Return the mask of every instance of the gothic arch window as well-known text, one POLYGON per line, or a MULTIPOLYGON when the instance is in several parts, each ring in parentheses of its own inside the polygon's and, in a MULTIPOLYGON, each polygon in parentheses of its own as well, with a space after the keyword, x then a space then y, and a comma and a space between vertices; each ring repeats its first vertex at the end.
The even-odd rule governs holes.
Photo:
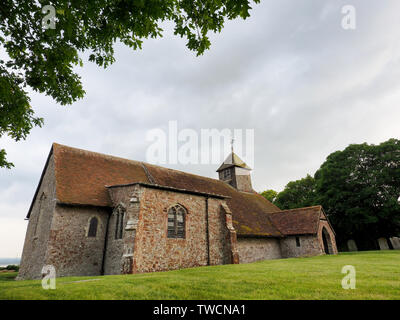
POLYGON ((120 207, 118 207, 116 211, 116 215, 115 220, 116 221, 115 228, 115 239, 122 239, 123 235, 124 218, 125 212, 124 208, 120 207))
POLYGON ((168 209, 168 229, 167 234, 168 238, 185 238, 185 227, 186 211, 181 205, 177 204, 178 205, 173 206, 168 209))
POLYGON ((88 237, 96 237, 97 233, 98 224, 98 220, 97 217, 93 217, 90 219, 88 233, 88 237))

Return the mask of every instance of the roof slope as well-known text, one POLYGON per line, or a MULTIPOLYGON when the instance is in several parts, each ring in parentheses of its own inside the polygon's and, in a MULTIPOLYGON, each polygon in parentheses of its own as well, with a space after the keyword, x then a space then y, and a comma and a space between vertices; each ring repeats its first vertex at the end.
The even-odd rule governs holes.
POLYGON ((228 155, 228 156, 222 164, 216 171, 218 172, 230 167, 235 166, 250 170, 251 170, 251 168, 233 152, 228 155))
POLYGON ((271 236, 269 235, 279 236, 280 232, 273 225, 269 219, 268 213, 281 210, 256 192, 253 193, 241 192, 226 183, 222 181, 179 171, 148 164, 145 165, 157 184, 162 185, 208 193, 224 195, 230 198, 226 199, 233 216, 233 222, 238 234, 243 235, 260 235, 271 236))
POLYGON ((222 181, 157 166, 74 148, 54 143, 52 149, 54 154, 57 198, 60 203, 101 206, 112 206, 107 190, 105 186, 128 184, 140 182, 206 193, 223 195, 230 198, 225 199, 232 212, 234 225, 239 235, 282 236, 281 232, 275 227, 269 218, 269 213, 281 210, 257 193, 247 193, 239 191, 222 181))
POLYGON ((53 149, 55 165, 56 187, 56 193, 58 201, 62 203, 102 206, 110 206, 110 200, 105 185, 116 184, 125 184, 133 182, 149 182, 146 174, 140 162, 129 160, 65 146, 54 143, 53 149))
POLYGON ((270 214, 270 217, 275 226, 285 235, 316 234, 318 230, 318 226, 322 210, 322 207, 320 205, 316 206, 280 211, 270 214))

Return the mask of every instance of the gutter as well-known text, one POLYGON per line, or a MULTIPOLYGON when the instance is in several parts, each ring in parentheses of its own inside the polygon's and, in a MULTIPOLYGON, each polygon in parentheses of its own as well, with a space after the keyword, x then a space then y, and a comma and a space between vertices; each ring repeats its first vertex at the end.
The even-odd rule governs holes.
POLYGON ((209 230, 209 217, 208 202, 209 196, 205 197, 206 216, 206 240, 207 258, 207 265, 210 265, 210 247, 209 230))
POLYGON ((281 239, 286 237, 287 236, 282 234, 280 235, 272 235, 254 234, 237 234, 237 238, 276 238, 274 239, 279 238, 281 239))
POLYGON ((106 254, 108 243, 108 235, 109 225, 112 214, 112 212, 110 212, 108 216, 107 221, 105 233, 105 237, 103 250, 102 261, 101 271, 101 275, 104 275, 105 269, 105 264, 106 254))
POLYGON ((133 183, 114 185, 107 185, 104 187, 109 188, 113 188, 131 186, 138 185, 150 188, 158 189, 183 193, 197 195, 215 198, 222 199, 227 199, 231 198, 231 197, 223 195, 204 192, 193 190, 183 189, 172 187, 155 184, 146 183, 142 182, 137 182, 133 183))

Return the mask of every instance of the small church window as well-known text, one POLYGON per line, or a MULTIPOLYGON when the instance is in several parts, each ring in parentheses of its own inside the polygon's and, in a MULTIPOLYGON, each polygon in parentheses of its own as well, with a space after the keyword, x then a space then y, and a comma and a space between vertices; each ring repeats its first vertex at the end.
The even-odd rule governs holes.
POLYGON ((123 235, 123 227, 124 215, 124 211, 119 209, 116 215, 116 220, 115 235, 115 239, 122 239, 123 235))
POLYGON ((97 217, 93 217, 90 221, 89 225, 88 236, 89 237, 96 237, 98 224, 98 220, 97 217))
POLYGON ((296 247, 300 247, 300 238, 298 237, 296 237, 296 247))
POLYGON ((168 210, 168 238, 185 238, 185 217, 186 211, 183 207, 179 205, 175 205, 168 210))
POLYGON ((118 239, 119 223, 119 219, 120 215, 118 211, 115 217, 116 219, 115 234, 115 239, 118 239))
POLYGON ((123 234, 124 218, 124 213, 123 210, 120 214, 120 219, 119 234, 119 239, 122 239, 123 234))

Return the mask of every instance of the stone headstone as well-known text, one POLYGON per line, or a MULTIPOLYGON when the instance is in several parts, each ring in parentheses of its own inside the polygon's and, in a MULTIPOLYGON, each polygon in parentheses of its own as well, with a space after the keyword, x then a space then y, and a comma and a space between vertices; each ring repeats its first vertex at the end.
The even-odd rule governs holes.
POLYGON ((389 250, 389 245, 388 247, 387 239, 385 238, 379 238, 378 241, 379 246, 380 250, 389 250))
POLYGON ((347 241, 347 246, 349 251, 358 251, 357 245, 356 244, 354 240, 352 239, 351 239, 347 241))
POLYGON ((394 250, 395 249, 400 250, 400 237, 393 237, 389 239, 391 242, 394 250))

